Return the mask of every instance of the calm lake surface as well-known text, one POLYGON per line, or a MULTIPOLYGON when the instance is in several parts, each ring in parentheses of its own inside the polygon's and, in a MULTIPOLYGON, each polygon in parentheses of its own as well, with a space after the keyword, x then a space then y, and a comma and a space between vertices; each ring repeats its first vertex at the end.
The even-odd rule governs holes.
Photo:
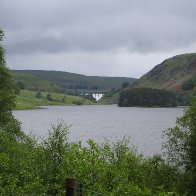
POLYGON ((131 137, 131 143, 136 146, 137 150, 147 156, 162 152, 161 151, 161 145, 163 141, 162 136, 162 131, 175 125, 176 117, 179 117, 183 115, 184 108, 137 108, 139 107, 124 108, 118 107, 114 105, 105 106, 48 106, 47 109, 43 109, 19 111, 14 111, 15 116, 22 124, 22 128, 25 133, 36 135, 39 137, 47 137, 48 131, 51 127, 51 124, 56 124, 58 120, 63 120, 67 125, 71 125, 70 130, 70 141, 76 141, 80 140, 84 144, 89 138, 102 143, 106 138, 110 141, 113 142, 126 136, 131 137))

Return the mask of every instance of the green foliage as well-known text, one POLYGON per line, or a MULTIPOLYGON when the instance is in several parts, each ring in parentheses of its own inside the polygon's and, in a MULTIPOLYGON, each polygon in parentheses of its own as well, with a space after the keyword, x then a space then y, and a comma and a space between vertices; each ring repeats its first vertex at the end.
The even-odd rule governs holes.
MULTIPOLYGON (((3 49, 2 44, 0 44, 0 64, 1 66, 5 66, 4 52, 4 47, 3 49)), ((0 28, 0 42, 4 41, 3 40, 3 38, 4 34, 2 30, 0 28)))
POLYGON ((66 99, 66 97, 65 95, 62 99, 62 103, 65 103, 66 99))
MULTIPOLYGON (((2 46, 2 44, 0 44, 0 127, 4 126, 12 117, 12 113, 11 112, 14 107, 15 107, 14 103, 15 95, 14 88, 14 84, 11 77, 9 70, 5 67, 4 50, 2 46)), ((0 41, 2 41, 3 37, 3 33, 0 29, 0 41)))
POLYGON ((41 99, 42 97, 42 92, 39 90, 38 90, 35 96, 37 97, 35 98, 41 99))
POLYGON ((47 95, 47 99, 50 101, 52 101, 53 100, 51 94, 49 92, 47 95))
POLYGON ((182 90, 186 91, 191 90, 196 86, 196 79, 190 79, 192 80, 185 81, 182 85, 182 90))
POLYGON ((19 82, 15 82, 14 85, 15 94, 18 95, 20 94, 20 91, 25 89, 25 87, 23 83, 19 82))
POLYGON ((64 156, 67 156, 67 151, 69 147, 68 140, 68 129, 69 127, 65 125, 61 122, 59 122, 57 126, 52 125, 52 131, 49 132, 49 136, 48 139, 44 140, 42 144, 44 151, 44 152, 42 156, 44 163, 44 171, 43 169, 44 175, 43 174, 44 180, 45 184, 46 182, 47 188, 47 195, 58 195, 63 192, 64 188, 65 178, 65 171, 67 170, 66 166, 68 166, 65 159, 64 160, 64 156))
MULTIPOLYGON (((84 184, 82 188, 108 195, 165 195, 169 192, 184 194, 187 188, 182 185, 185 183, 183 174, 174 167, 168 164, 160 156, 156 156, 149 158, 145 158, 137 153, 129 144, 129 140, 125 138, 112 144, 106 142, 102 144, 98 144, 90 139, 84 147, 80 142, 74 142, 70 143, 68 139, 68 127, 61 122, 56 126, 52 126, 52 130, 49 134, 48 138, 41 142, 31 137, 31 138, 24 135, 13 137, 11 133, 6 130, 0 130, 0 194, 31 195, 65 195, 65 181, 66 177, 72 177, 84 184)), ((90 195, 92 194, 84 189, 84 195, 90 195)))
POLYGON ((131 89, 123 90, 120 94, 119 102, 118 105, 122 107, 143 106, 144 107, 173 107, 177 105, 176 98, 174 94, 168 91, 155 89, 143 88, 137 88, 135 89, 131 89))
POLYGON ((45 187, 41 183, 42 180, 38 174, 39 164, 37 157, 39 153, 39 147, 34 147, 37 145, 36 142, 29 138, 25 137, 21 137, 13 138, 10 134, 10 129, 6 130, 1 130, 0 133, 0 164, 1 162, 0 169, 0 194, 10 195, 12 194, 17 195, 32 194, 38 194, 43 191, 44 191, 45 187))
POLYGON ((175 93, 175 94, 177 101, 177 105, 184 106, 189 106, 191 103, 196 94, 196 93, 192 92, 194 93, 175 93))
POLYGON ((165 131, 164 135, 166 139, 166 141, 163 147, 165 150, 165 154, 170 162, 174 165, 184 169, 186 173, 188 186, 190 195, 196 195, 196 189, 195 185, 196 179, 196 99, 194 99, 194 100, 190 106, 186 111, 183 117, 177 119, 176 126, 165 131))

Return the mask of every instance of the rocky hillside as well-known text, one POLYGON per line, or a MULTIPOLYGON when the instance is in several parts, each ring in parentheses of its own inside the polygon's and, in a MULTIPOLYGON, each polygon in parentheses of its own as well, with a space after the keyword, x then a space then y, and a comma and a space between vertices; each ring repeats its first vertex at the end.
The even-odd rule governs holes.
POLYGON ((149 88, 163 89, 170 90, 178 91, 179 92, 187 90, 191 90, 194 88, 196 81, 196 53, 191 53, 193 54, 184 54, 176 56, 173 57, 165 60, 160 64, 156 66, 150 71, 140 78, 133 86, 133 88, 138 88, 142 87, 149 88))

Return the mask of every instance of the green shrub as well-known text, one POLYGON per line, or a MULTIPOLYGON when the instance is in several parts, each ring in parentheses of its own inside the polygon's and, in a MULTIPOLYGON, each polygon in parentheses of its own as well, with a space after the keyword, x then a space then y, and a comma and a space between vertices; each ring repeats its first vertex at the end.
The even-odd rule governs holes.
POLYGON ((42 97, 42 92, 39 90, 37 91, 35 96, 37 97, 35 98, 41 99, 42 97))
MULTIPOLYGON (((0 193, 22 195, 63 195, 65 190, 65 181, 66 177, 73 177, 82 183, 84 189, 92 190, 107 195, 165 195, 169 192, 185 193, 185 190, 181 188, 185 181, 183 174, 173 166, 169 165, 166 161, 159 156, 155 156, 150 158, 145 158, 137 153, 134 148, 130 147, 129 140, 125 138, 112 144, 106 142, 102 144, 95 143, 93 140, 89 140, 86 145, 81 145, 81 142, 69 142, 68 135, 68 127, 61 122, 53 127, 48 137, 41 142, 31 137, 18 137, 18 139, 11 137, 9 133, 5 130, 0 130, 0 180, 0 193)), ((90 195, 90 193, 84 190, 84 195, 90 195)))
POLYGON ((191 105, 187 108, 185 113, 182 117, 177 119, 176 126, 165 131, 164 135, 166 139, 166 141, 163 147, 165 150, 165 154, 169 162, 174 165, 178 168, 184 169, 185 173, 184 181, 189 193, 189 195, 196 195, 196 189, 195 185, 196 179, 196 99, 194 99, 191 105))

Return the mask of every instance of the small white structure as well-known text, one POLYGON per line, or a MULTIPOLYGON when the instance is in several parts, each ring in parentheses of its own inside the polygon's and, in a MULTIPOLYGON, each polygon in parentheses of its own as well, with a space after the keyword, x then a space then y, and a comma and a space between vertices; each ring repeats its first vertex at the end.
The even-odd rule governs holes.
POLYGON ((100 100, 103 96, 105 94, 101 93, 96 93, 91 95, 96 99, 96 101, 100 100))

